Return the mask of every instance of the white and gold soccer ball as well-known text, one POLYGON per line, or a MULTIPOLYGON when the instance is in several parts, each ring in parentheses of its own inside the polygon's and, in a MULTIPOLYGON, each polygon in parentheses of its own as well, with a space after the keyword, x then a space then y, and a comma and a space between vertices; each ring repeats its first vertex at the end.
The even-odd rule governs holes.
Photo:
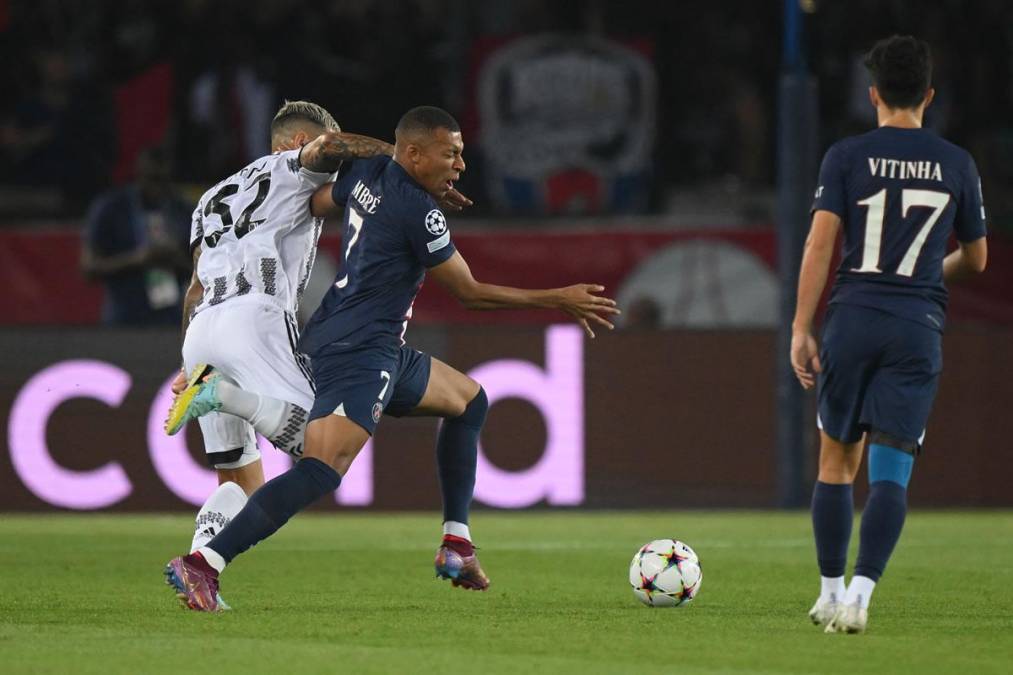
POLYGON ((698 594, 702 581, 702 570, 698 556, 690 547, 680 541, 672 539, 661 539, 652 541, 640 548, 633 558, 628 575, 635 596, 646 605, 654 607, 675 607, 687 605, 698 594))

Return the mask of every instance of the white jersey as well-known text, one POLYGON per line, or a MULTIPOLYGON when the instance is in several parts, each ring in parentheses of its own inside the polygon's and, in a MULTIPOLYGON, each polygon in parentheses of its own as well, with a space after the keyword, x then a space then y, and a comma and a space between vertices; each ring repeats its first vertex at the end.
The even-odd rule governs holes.
POLYGON ((191 251, 197 244, 203 248, 197 267, 197 275, 205 290, 203 298, 195 309, 195 313, 224 302, 231 297, 257 294, 286 312, 294 314, 312 269, 323 219, 313 217, 310 211, 310 197, 318 187, 333 178, 333 174, 319 173, 304 169, 299 162, 299 150, 290 150, 263 157, 213 187, 202 196, 193 214, 190 239, 191 251))

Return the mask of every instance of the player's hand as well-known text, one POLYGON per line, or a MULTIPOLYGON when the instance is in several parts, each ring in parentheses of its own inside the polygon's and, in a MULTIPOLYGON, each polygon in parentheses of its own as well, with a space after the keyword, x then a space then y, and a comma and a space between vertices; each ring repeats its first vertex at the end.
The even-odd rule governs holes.
POLYGON ((815 383, 815 374, 822 372, 818 351, 818 345, 816 340, 810 332, 800 332, 793 332, 790 350, 790 361, 797 378, 804 389, 809 390, 815 383))
POLYGON ((597 324, 614 330, 614 325, 602 315, 617 315, 622 312, 617 308, 615 300, 597 294, 604 290, 604 286, 592 284, 579 284, 559 289, 559 308, 574 317, 583 328, 590 338, 594 338, 595 334, 592 328, 592 324, 597 324))
POLYGON ((171 387, 173 394, 178 396, 186 388, 187 378, 185 370, 182 368, 173 381, 171 387))
POLYGON ((465 207, 473 206, 473 201, 466 197, 455 188, 451 188, 439 201, 439 205, 444 211, 461 212, 465 207))

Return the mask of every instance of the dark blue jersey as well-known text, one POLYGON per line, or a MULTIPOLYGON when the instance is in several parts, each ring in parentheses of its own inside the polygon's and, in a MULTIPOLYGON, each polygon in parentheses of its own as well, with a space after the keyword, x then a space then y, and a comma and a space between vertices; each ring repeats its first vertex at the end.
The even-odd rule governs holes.
POLYGON ((813 209, 833 212, 842 219, 844 239, 842 258, 829 301, 874 308, 942 330, 947 296, 942 274, 942 264, 951 232, 962 242, 971 242, 985 235, 985 216, 979 176, 974 162, 969 153, 926 130, 884 126, 868 133, 839 141, 828 150, 822 164, 813 209))
POLYGON ((455 251, 445 218, 433 198, 396 163, 388 156, 353 161, 348 172, 333 185, 332 194, 335 204, 346 203, 342 267, 338 277, 305 327, 300 344, 302 351, 311 355, 328 346, 344 349, 367 344, 401 346, 414 300, 423 282, 425 270, 446 261, 455 251))

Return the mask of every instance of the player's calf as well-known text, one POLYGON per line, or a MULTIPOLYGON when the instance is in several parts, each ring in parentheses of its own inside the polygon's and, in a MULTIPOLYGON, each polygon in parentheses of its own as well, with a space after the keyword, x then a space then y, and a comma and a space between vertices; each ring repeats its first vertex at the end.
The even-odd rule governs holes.
POLYGON ((860 544, 853 577, 843 601, 849 606, 857 603, 860 609, 867 608, 876 585, 884 571, 901 534, 906 517, 906 504, 907 488, 912 472, 917 443, 902 441, 874 430, 870 435, 869 461, 868 465, 870 490, 862 516, 860 531, 860 544))
POLYGON ((185 389, 174 400, 165 424, 166 432, 171 435, 176 433, 190 420, 218 411, 239 417, 245 420, 278 449, 297 458, 302 456, 305 432, 309 411, 293 403, 246 391, 213 371, 211 367, 202 364, 196 367, 185 389))
POLYGON ((853 519, 852 484, 831 484, 818 480, 813 491, 811 513, 820 577, 821 593, 809 613, 809 619, 818 625, 825 626, 833 617, 845 593, 844 575, 853 519))
POLYGON ((283 400, 247 391, 225 380, 219 384, 217 393, 221 403, 221 411, 243 418, 260 434, 269 440, 276 448, 296 458, 302 457, 306 426, 308 421, 308 411, 300 406, 283 400))
POLYGON ((193 537, 190 552, 194 552, 206 544, 215 536, 224 529, 246 504, 248 497, 244 490, 236 483, 228 481, 218 486, 202 506, 195 519, 193 537))
POLYGON ((460 415, 445 419, 438 436, 436 451, 439 482, 443 500, 444 522, 467 523, 474 490, 477 467, 477 447, 482 428, 485 422, 489 406, 486 392, 480 387, 472 399, 468 402, 460 415))

